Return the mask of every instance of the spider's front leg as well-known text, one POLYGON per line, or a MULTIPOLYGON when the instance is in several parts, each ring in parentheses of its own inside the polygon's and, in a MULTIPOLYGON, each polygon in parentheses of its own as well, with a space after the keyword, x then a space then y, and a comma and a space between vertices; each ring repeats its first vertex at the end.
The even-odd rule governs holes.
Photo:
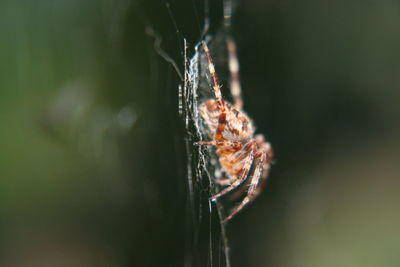
POLYGON ((208 65, 208 70, 210 74, 211 82, 215 99, 217 103, 217 107, 220 113, 218 119, 218 123, 216 131, 214 138, 214 140, 219 141, 221 141, 225 140, 224 136, 222 134, 224 130, 226 122, 226 115, 227 117, 225 103, 221 93, 220 86, 218 82, 218 78, 215 69, 207 44, 203 41, 202 43, 205 54, 207 59, 208 65))
POLYGON ((208 47, 205 41, 203 41, 202 44, 207 60, 208 64, 208 70, 210 74, 211 78, 212 88, 213 86, 213 92, 218 105, 218 108, 221 113, 225 113, 225 104, 221 93, 220 86, 218 82, 218 78, 215 69, 208 47))

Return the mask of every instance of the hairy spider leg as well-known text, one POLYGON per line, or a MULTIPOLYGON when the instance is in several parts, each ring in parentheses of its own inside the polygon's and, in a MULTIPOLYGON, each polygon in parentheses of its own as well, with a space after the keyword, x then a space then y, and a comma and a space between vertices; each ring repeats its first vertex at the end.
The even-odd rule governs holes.
POLYGON ((207 45, 204 41, 202 43, 204 51, 206 55, 208 63, 208 70, 210 74, 213 88, 213 91, 217 102, 218 108, 220 112, 217 129, 214 138, 214 140, 219 141, 224 140, 222 133, 224 130, 226 122, 226 115, 225 104, 221 93, 220 86, 218 83, 218 79, 212 59, 207 45))
MULTIPOLYGON (((241 184, 238 188, 234 193, 230 195, 230 198, 233 200, 238 198, 242 195, 245 190, 247 194, 247 192, 249 187, 252 179, 248 179, 245 183, 241 184)), ((253 176, 249 176, 249 178, 253 177, 254 176, 254 172, 253 171, 253 176)), ((257 165, 256 163, 255 165, 257 165)))
MULTIPOLYGON (((248 156, 252 147, 252 142, 248 142, 242 149, 242 144, 239 142, 235 142, 224 140, 226 141, 205 141, 195 142, 194 145, 201 146, 219 146, 218 151, 224 153, 225 150, 232 150, 236 151, 229 156, 224 158, 223 163, 232 165, 232 167, 239 162, 245 160, 248 156)), ((234 179, 231 177, 226 177, 226 173, 223 177, 215 179, 215 182, 220 185, 225 186, 231 185, 234 179)))
POLYGON ((236 188, 245 181, 248 176, 248 173, 252 164, 254 157, 254 153, 252 152, 251 151, 246 159, 244 166, 240 175, 241 176, 236 179, 235 179, 233 183, 218 193, 211 197, 209 198, 213 201, 214 201, 218 198, 230 192, 236 188))
MULTIPOLYGON (((226 223, 248 204, 251 200, 257 197, 262 190, 265 184, 272 159, 273 153, 269 143, 264 142, 260 144, 261 146, 260 151, 256 153, 255 157, 260 159, 255 168, 253 172, 253 176, 251 180, 250 186, 246 196, 243 200, 238 206, 234 208, 230 215, 223 220, 224 223, 226 223)), ((260 137, 256 138, 260 141, 260 137)), ((263 141, 263 137, 261 135, 262 139, 263 141)))
POLYGON ((255 188, 255 193, 253 193, 257 196, 259 194, 260 194, 266 183, 267 178, 269 173, 270 165, 270 160, 267 159, 267 166, 265 167, 264 168, 261 175, 261 180, 257 188, 255 188))
POLYGON ((228 61, 230 73, 230 89, 234 104, 235 109, 237 110, 241 110, 243 105, 243 102, 241 94, 241 88, 239 74, 239 64, 237 55, 235 42, 234 42, 232 38, 228 37, 226 41, 227 45, 228 55, 228 61))
MULTIPOLYGON (((225 159, 225 163, 228 163, 233 166, 234 165, 238 162, 239 162, 245 159, 252 148, 253 146, 253 142, 247 142, 243 148, 239 150, 236 150, 236 152, 232 153, 228 156, 225 159)), ((222 149, 218 149, 220 150, 222 149)), ((221 151, 217 151, 219 152, 221 151)), ((228 164, 224 164, 226 165, 228 164)))
POLYGON ((266 153, 265 151, 261 151, 256 154, 255 158, 258 158, 259 160, 258 164, 256 164, 256 167, 253 172, 253 176, 251 180, 251 183, 249 189, 247 193, 248 196, 252 196, 259 184, 260 179, 263 171, 265 167, 266 157, 266 153))
POLYGON ((234 208, 230 215, 223 220, 223 224, 227 222, 231 219, 248 204, 250 203, 250 201, 256 197, 260 191, 255 189, 259 188, 258 187, 259 182, 262 175, 265 164, 266 158, 266 152, 264 151, 260 151, 256 153, 255 158, 258 158, 259 160, 253 172, 253 176, 252 177, 250 186, 246 196, 240 204, 234 208))
POLYGON ((219 141, 201 141, 193 143, 193 145, 198 146, 210 146, 225 147, 229 147, 238 150, 242 148, 242 146, 241 142, 237 141, 234 141, 223 140, 219 141))
POLYGON ((245 161, 239 177, 236 179, 234 181, 231 185, 209 198, 213 201, 214 201, 218 198, 228 193, 236 188, 245 181, 245 180, 248 176, 248 173, 253 162, 254 156, 255 156, 256 148, 254 140, 249 142, 251 142, 251 144, 249 147, 248 156, 244 159, 245 161))
POLYGON ((204 52, 205 52, 208 64, 208 70, 210 74, 211 78, 211 82, 213 87, 213 92, 215 96, 218 106, 218 107, 221 112, 225 112, 225 106, 223 98, 221 93, 220 86, 218 83, 218 79, 213 62, 210 54, 209 49, 205 41, 202 42, 204 52))
POLYGON ((261 176, 261 180, 259 186, 254 190, 256 190, 255 194, 257 195, 261 192, 264 187, 266 183, 267 178, 269 174, 270 166, 272 161, 273 155, 273 151, 270 144, 266 142, 263 142, 261 145, 263 150, 266 152, 266 165, 262 171, 261 176))

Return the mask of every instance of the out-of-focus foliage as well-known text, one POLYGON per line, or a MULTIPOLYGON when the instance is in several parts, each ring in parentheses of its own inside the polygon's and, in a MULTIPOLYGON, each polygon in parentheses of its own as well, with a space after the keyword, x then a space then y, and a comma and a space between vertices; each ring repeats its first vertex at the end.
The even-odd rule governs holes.
POLYGON ((183 221, 183 184, 176 172, 175 142, 171 127, 177 109, 171 97, 176 97, 165 80, 166 74, 158 74, 159 69, 151 38, 145 36, 145 24, 135 3, 130 1, 1 1, 0 6, 0 68, 1 72, 0 111, 0 198, 1 266, 134 266, 155 266, 163 262, 181 263, 183 228, 176 222, 183 221), (163 250, 167 242, 176 238, 178 245, 169 250, 163 250), (158 257, 154 257, 154 251, 158 251, 158 257))
MULTIPOLYGON (((177 75, 155 52, 152 37, 145 35, 145 28, 151 25, 163 38, 163 46, 178 63, 182 62, 181 45, 164 1, 52 1, 2 0, 0 7, 0 266, 183 266, 185 252, 185 159, 177 108, 177 75)), ((241 2, 234 18, 234 36, 238 44, 245 109, 273 145, 277 157, 265 192, 228 226, 233 266, 398 266, 400 262, 399 156, 400 68, 400 4, 392 0, 372 1, 270 1, 250 0, 241 2)), ((200 36, 198 26, 204 13, 200 8, 195 11, 191 1, 170 1, 170 7, 179 32, 193 44, 200 36)), ((210 15, 214 24, 221 18, 221 3, 213 3, 210 15)), ((217 58, 217 68, 223 69, 224 58, 217 58)))

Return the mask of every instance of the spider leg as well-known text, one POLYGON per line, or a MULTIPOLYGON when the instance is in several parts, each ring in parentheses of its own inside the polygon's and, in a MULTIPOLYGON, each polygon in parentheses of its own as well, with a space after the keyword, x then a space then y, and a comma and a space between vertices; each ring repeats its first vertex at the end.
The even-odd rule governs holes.
POLYGON ((254 145, 253 145, 251 150, 245 160, 245 162, 240 175, 230 186, 224 189, 210 198, 213 202, 214 201, 218 198, 228 193, 236 188, 242 183, 243 183, 248 176, 248 173, 253 162, 255 151, 254 145))
POLYGON ((228 37, 226 41, 227 45, 228 55, 229 58, 228 61, 230 73, 230 88, 232 97, 234 102, 234 106, 236 110, 241 110, 243 105, 243 101, 241 95, 241 88, 239 74, 239 64, 236 50, 236 46, 232 38, 228 37))
POLYGON ((257 186, 260 179, 263 168, 263 166, 265 162, 265 152, 260 152, 262 153, 257 153, 256 157, 261 157, 253 172, 253 178, 252 176, 250 187, 248 191, 247 195, 239 205, 234 208, 230 215, 223 220, 223 224, 227 222, 241 210, 255 197, 254 190, 257 186))
POLYGON ((232 2, 228 0, 224 0, 224 7, 223 11, 224 15, 224 25, 228 35, 228 37, 226 41, 228 53, 228 61, 231 79, 230 82, 230 88, 232 97, 234 102, 234 106, 236 110, 241 110, 243 103, 241 95, 241 88, 239 76, 239 64, 236 50, 236 46, 231 35, 231 23, 232 13, 233 9, 232 2))
MULTIPOLYGON (((254 145, 253 142, 248 142, 243 148, 235 152, 231 155, 227 157, 222 157, 221 156, 220 161, 222 165, 230 165, 233 169, 238 166, 236 165, 246 159, 251 151, 252 145, 254 145)), ((226 176, 223 178, 216 178, 214 181, 218 184, 222 186, 227 186, 232 184, 232 183, 235 179, 235 177, 228 176, 227 178, 226 176)), ((227 173, 224 174, 227 175, 227 173)))
POLYGON ((260 158, 259 162, 257 163, 256 167, 253 172, 253 176, 251 180, 250 186, 246 196, 240 204, 236 207, 234 209, 229 216, 225 218, 223 222, 226 223, 249 203, 253 199, 258 196, 265 184, 266 179, 268 176, 268 172, 272 158, 272 150, 269 143, 263 143, 261 148, 262 150, 256 153, 256 158, 260 158))
POLYGON ((216 146, 216 141, 201 141, 197 142, 194 142, 193 145, 198 146, 216 146))
POLYGON ((233 193, 229 195, 229 201, 231 201, 233 202, 239 199, 240 197, 243 201, 243 193, 245 193, 247 194, 248 189, 250 185, 252 176, 249 176, 249 179, 248 179, 237 188, 233 193))
POLYGON ((240 167, 244 164, 237 165, 240 163, 248 157, 249 153, 253 150, 255 151, 254 144, 254 142, 248 142, 242 148, 240 142, 240 146, 236 147, 223 147, 218 148, 217 153, 219 155, 224 155, 229 154, 228 156, 222 157, 219 158, 222 165, 229 166, 233 169, 237 169, 237 167, 240 167), (232 148, 236 151, 232 153, 232 148))
POLYGON ((220 86, 218 83, 218 79, 212 59, 207 45, 205 41, 202 42, 203 49, 206 55, 208 63, 208 70, 210 74, 213 88, 213 90, 218 106, 219 109, 221 113, 225 112, 225 106, 223 98, 221 93, 220 86))
POLYGON ((193 143, 193 145, 198 146, 212 146, 225 147, 229 147, 237 149, 241 149, 242 145, 240 142, 236 141, 233 141, 224 140, 220 141, 201 141, 193 143))
POLYGON ((213 88, 213 91, 217 102, 218 108, 220 112, 218 120, 218 124, 214 139, 215 140, 219 141, 224 140, 224 138, 222 134, 224 130, 226 122, 226 117, 225 104, 221 93, 220 86, 218 83, 218 79, 212 59, 207 44, 203 41, 202 43, 204 52, 205 52, 207 58, 208 64, 208 70, 210 74, 213 88))
POLYGON ((273 151, 270 144, 267 142, 262 142, 264 143, 260 144, 261 148, 266 152, 266 164, 261 175, 262 175, 261 180, 259 186, 254 190, 256 190, 255 194, 258 195, 262 190, 265 185, 268 175, 273 156, 273 151))

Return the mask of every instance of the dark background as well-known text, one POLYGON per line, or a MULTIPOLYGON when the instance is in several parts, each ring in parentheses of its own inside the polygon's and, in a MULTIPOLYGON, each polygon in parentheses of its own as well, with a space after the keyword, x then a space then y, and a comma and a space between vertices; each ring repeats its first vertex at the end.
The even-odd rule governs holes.
MULTIPOLYGON (((193 46, 199 39, 205 13, 203 1, 169 1, 170 13, 164 1, 76 1, 20 1, 2 0, 0 7, 0 265, 6 267, 23 266, 183 266, 185 257, 192 252, 185 245, 188 233, 185 223, 187 202, 186 165, 182 122, 178 115, 178 76, 172 67, 155 52, 153 38, 144 31, 151 26, 162 38, 162 48, 183 68, 182 36, 193 46)), ((240 2, 234 17, 233 34, 238 46, 245 109, 275 149, 275 161, 267 186, 261 196, 227 226, 233 266, 307 267, 312 266, 400 266, 399 130, 400 38, 400 5, 398 1, 332 1, 308 0, 265 1, 247 0, 240 2)), ((222 2, 210 1, 211 33, 216 33, 222 22, 222 2)), ((217 57, 217 70, 225 67, 218 64, 226 59, 217 57)))

